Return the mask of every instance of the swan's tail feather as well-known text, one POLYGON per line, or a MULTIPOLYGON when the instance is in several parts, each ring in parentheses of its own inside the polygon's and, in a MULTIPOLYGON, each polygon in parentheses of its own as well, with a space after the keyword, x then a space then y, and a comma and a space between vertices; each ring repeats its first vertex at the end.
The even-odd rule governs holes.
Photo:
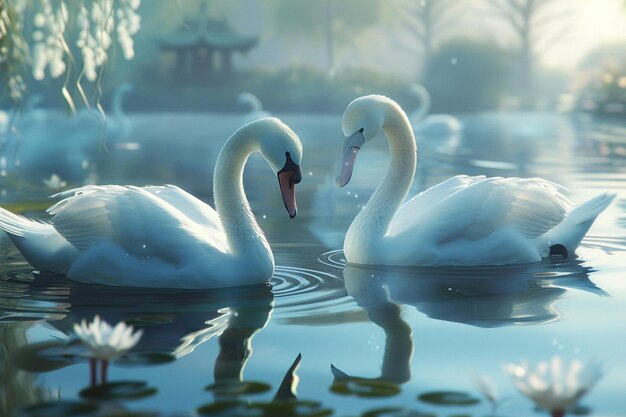
POLYGON ((568 215, 566 220, 574 224, 581 224, 591 220, 593 222, 597 216, 609 206, 616 196, 616 193, 610 193, 606 192, 591 199, 584 203, 573 208, 568 215))
POLYGON ((42 237, 50 234, 51 230, 51 225, 35 221, 13 213, 0 207, 0 228, 10 235, 26 237, 33 235, 41 235, 42 237))
POLYGON ((557 245, 562 245, 567 249, 567 253, 573 254, 576 249, 579 245, 598 215, 602 212, 609 206, 617 194, 605 192, 575 207, 574 206, 563 221, 543 236, 550 246, 557 245))
POLYGON ((10 212, 6 209, 0 208, 0 229, 4 230, 27 261, 38 270, 61 273, 66 273, 76 254, 76 249, 67 242, 54 228, 52 224, 39 222, 10 212))

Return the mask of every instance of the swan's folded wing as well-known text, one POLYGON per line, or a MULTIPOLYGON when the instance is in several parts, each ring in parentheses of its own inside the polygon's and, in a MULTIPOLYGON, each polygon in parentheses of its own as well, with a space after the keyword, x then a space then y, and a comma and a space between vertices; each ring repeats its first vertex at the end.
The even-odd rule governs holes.
POLYGON ((61 194, 66 197, 48 210, 53 216, 52 223, 56 230, 78 249, 84 250, 103 240, 108 240, 117 244, 130 254, 137 257, 156 256, 167 259, 174 253, 188 247, 192 250, 201 249, 219 252, 226 252, 227 248, 226 238, 221 228, 204 226, 196 223, 177 208, 153 193, 142 188, 129 186, 89 186, 61 194))
POLYGON ((143 187, 143 189, 155 195, 164 200, 176 208, 192 220, 198 224, 208 228, 213 229, 217 232, 223 233, 222 225, 218 214, 213 208, 189 193, 174 185, 167 185, 163 186, 151 186, 143 187))
POLYGON ((425 220, 424 215, 428 212, 436 205, 451 195, 465 188, 474 183, 484 180, 485 176, 479 176, 471 177, 464 175, 459 175, 444 181, 418 194, 409 200, 399 208, 395 215, 389 228, 389 234, 393 235, 399 233, 403 230, 417 227, 425 220))
POLYGON ((396 234, 417 233, 434 242, 442 243, 457 239, 478 240, 486 237, 500 228, 509 227, 530 239, 541 235, 555 226, 563 220, 567 209, 571 204, 561 192, 561 187, 544 180, 536 179, 468 177, 462 184, 459 179, 456 186, 449 189, 454 192, 434 194, 425 199, 412 200, 400 208, 397 218, 406 220, 404 225, 397 224, 394 217, 394 230, 396 234))

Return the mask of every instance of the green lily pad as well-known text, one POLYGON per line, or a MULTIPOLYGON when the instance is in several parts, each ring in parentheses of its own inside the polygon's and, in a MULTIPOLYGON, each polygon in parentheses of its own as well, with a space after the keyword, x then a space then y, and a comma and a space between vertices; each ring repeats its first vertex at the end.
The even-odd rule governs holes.
POLYGON ((240 417, 326 417, 333 414, 333 409, 323 408, 319 402, 313 401, 303 401, 297 400, 293 401, 264 403, 254 403, 250 404, 234 401, 217 402, 200 407, 196 411, 199 415, 208 416, 231 417, 235 416, 240 417))
POLYGON ((265 403, 252 403, 248 408, 252 411, 257 411, 256 416, 261 415, 264 417, 324 417, 332 415, 334 410, 327 408, 323 408, 320 402, 315 401, 297 400, 287 401, 265 403), (261 414, 257 413, 262 410, 261 414))
POLYGON ((22 414, 29 417, 55 417, 76 416, 87 415, 99 409, 99 404, 73 401, 65 401, 57 401, 45 402, 33 405, 23 409, 22 414))
POLYGON ((432 404, 448 406, 471 405, 478 404, 480 400, 466 393, 458 391, 433 391, 418 395, 418 400, 432 404))
POLYGON ((174 315, 162 315, 155 314, 151 315, 143 315, 127 318, 123 321, 128 325, 136 326, 141 327, 159 325, 168 324, 174 321, 174 315))
POLYGON ((256 414, 247 414, 246 409, 248 405, 244 403, 235 401, 224 401, 222 402, 218 402, 202 406, 195 411, 200 415, 205 416, 227 417, 236 416, 244 416, 248 415, 252 416, 256 414))
POLYGON ((118 365, 130 367, 137 366, 147 366, 167 364, 173 362, 176 358, 172 355, 168 353, 158 352, 137 352, 135 353, 131 352, 115 360, 115 364, 118 365))
POLYGON ((24 346, 18 349, 12 356, 12 362, 19 368, 25 371, 32 372, 48 372, 68 366, 83 360, 73 348, 74 346, 63 341, 54 341, 50 342, 36 343, 24 346))
POLYGON ((415 410, 408 410, 403 408, 393 407, 387 408, 379 408, 367 411, 360 416, 363 417, 438 417, 434 414, 430 413, 423 413, 419 411, 415 410))
POLYGON ((153 387, 148 387, 146 382, 140 381, 120 381, 122 382, 117 382, 94 386, 81 390, 79 394, 81 397, 99 400, 126 399, 136 399, 148 397, 156 394, 157 389, 153 387))
POLYGON ((263 382, 249 381, 244 382, 236 381, 230 382, 223 382, 210 385, 205 388, 205 390, 214 392, 217 395, 229 396, 244 395, 252 395, 266 392, 271 390, 271 385, 263 382))
POLYGON ((330 390, 334 393, 342 395, 354 395, 358 397, 388 397, 396 395, 400 393, 401 389, 399 385, 392 382, 381 380, 372 380, 357 378, 350 378, 352 379, 340 380, 336 380, 331 387, 330 390))

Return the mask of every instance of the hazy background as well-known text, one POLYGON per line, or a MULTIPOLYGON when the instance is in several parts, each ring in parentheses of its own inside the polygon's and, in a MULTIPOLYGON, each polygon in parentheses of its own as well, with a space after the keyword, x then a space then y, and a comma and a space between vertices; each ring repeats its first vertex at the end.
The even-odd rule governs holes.
MULTIPOLYGON (((388 94, 407 107, 416 106, 415 100, 406 93, 410 83, 421 82, 433 95, 433 111, 457 113, 504 109, 522 109, 567 110, 581 108, 603 115, 607 104, 625 102, 626 73, 626 4, 621 0, 334 0, 223 0, 199 1, 149 0, 140 4, 141 30, 135 37, 135 59, 129 62, 111 53, 103 82, 105 107, 112 90, 123 81, 132 82, 136 91, 127 98, 126 109, 133 111, 240 111, 235 98, 242 91, 254 92, 271 112, 340 112, 353 97, 370 92, 388 94), (188 79, 177 72, 175 55, 161 50, 158 44, 178 32, 192 32, 187 21, 198 16, 229 23, 240 36, 258 36, 258 43, 246 54, 234 54, 232 75, 188 79)), ((30 92, 45 92, 47 106, 63 106, 61 94, 55 94, 63 80, 47 80, 41 83, 30 82, 30 92)), ((623 107, 613 105, 608 113, 623 116, 623 107)))

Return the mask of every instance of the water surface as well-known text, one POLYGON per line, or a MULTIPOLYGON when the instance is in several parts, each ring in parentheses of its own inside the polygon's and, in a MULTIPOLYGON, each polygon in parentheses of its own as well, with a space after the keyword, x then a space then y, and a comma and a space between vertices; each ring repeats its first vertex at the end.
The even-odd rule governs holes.
MULTIPOLYGON (((626 384, 626 233, 626 164, 614 140, 606 142, 607 128, 588 120, 552 114, 483 114, 464 117, 465 132, 453 152, 420 152, 418 177, 411 193, 456 174, 540 176, 569 187, 573 201, 582 201, 608 189, 619 193, 617 200, 597 220, 573 260, 552 259, 533 265, 496 268, 365 268, 346 265, 340 250, 346 228, 365 203, 388 165, 385 141, 372 141, 359 155, 352 182, 342 190, 334 187, 334 173, 340 149, 340 116, 285 115, 282 119, 298 133, 304 142, 303 181, 298 187, 298 216, 291 221, 283 207, 275 177, 262 159, 253 156, 246 169, 245 186, 251 205, 274 250, 277 267, 270 286, 210 291, 166 291, 90 286, 34 272, 3 235, 0 239, 0 393, 1 415, 36 415, 32 405, 61 400, 90 403, 93 416, 145 410, 160 415, 189 415, 210 404, 236 400, 254 404, 271 402, 284 376, 298 354, 302 353, 297 398, 317 402, 298 405, 299 415, 382 415, 381 408, 401 409, 383 415, 486 415, 492 410, 485 400, 473 405, 441 405, 418 400, 419 395, 435 391, 458 391, 481 400, 471 378, 479 373, 491 376, 503 397, 497 415, 536 416, 532 403, 516 392, 501 366, 507 362, 547 360, 555 355, 603 362, 605 376, 583 402, 593 416, 618 416, 624 413, 623 388, 626 384), (24 346, 41 342, 62 344, 71 337, 72 324, 97 314, 113 323, 123 319, 145 330, 133 357, 111 368, 109 382, 138 381, 157 390, 142 398, 85 399, 79 393, 90 385, 88 363, 68 357, 54 366, 24 360, 24 346), (235 380, 264 383, 272 387, 260 393, 227 393, 204 389, 208 385, 235 380), (331 364, 350 377, 335 382, 331 364)), ((242 122, 239 115, 144 114, 131 116, 134 146, 110 146, 111 153, 89 155, 99 182, 143 184, 176 183, 211 203, 211 178, 214 161, 224 140, 242 122)), ((44 196, 53 192, 33 179, 28 182, 8 175, 4 204, 30 203, 29 215, 43 218, 44 196)), ((237 412, 257 416, 260 409, 241 408, 237 412)))

